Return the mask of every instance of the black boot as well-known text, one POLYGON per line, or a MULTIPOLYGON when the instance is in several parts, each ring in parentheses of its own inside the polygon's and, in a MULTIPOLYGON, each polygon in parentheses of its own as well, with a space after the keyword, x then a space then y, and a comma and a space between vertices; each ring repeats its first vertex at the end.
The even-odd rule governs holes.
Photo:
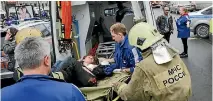
POLYGON ((182 55, 181 53, 180 58, 184 58, 188 57, 188 54, 186 53, 183 54, 182 55))
POLYGON ((184 55, 186 53, 182 52, 182 53, 178 55, 184 55))

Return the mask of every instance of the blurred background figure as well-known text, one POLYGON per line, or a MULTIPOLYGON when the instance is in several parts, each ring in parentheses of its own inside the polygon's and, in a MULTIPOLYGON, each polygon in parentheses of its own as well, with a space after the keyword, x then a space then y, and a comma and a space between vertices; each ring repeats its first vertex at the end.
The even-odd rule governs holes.
POLYGON ((170 8, 166 6, 164 7, 163 8, 164 14, 159 16, 158 17, 156 23, 158 29, 161 34, 164 35, 164 39, 166 39, 169 43, 170 39, 170 36, 173 32, 173 21, 172 16, 169 14, 170 8))
POLYGON ((3 49, 4 53, 8 55, 9 59, 8 66, 8 70, 13 71, 14 71, 15 63, 14 55, 14 51, 16 46, 15 39, 16 34, 18 31, 16 28, 12 27, 7 29, 7 33, 5 37, 5 42, 4 40, 3 49))
POLYGON ((190 21, 189 16, 187 11, 184 7, 180 7, 179 11, 181 16, 177 19, 176 23, 178 34, 178 36, 176 37, 181 38, 183 45, 184 50, 180 55, 181 59, 182 58, 188 57, 188 46, 187 41, 190 36, 190 29, 189 25, 190 21))
POLYGON ((19 19, 26 19, 31 18, 31 16, 26 7, 20 7, 18 11, 19 17, 19 19))

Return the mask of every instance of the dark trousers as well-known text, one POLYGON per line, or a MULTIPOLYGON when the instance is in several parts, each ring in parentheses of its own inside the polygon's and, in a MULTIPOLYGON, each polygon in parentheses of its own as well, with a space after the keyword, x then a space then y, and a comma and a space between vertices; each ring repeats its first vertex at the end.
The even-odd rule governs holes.
POLYGON ((169 32, 164 34, 164 40, 165 38, 168 42, 169 44, 170 38, 171 33, 169 32))
POLYGON ((184 53, 188 54, 188 48, 187 39, 189 38, 181 38, 183 45, 184 49, 184 53))

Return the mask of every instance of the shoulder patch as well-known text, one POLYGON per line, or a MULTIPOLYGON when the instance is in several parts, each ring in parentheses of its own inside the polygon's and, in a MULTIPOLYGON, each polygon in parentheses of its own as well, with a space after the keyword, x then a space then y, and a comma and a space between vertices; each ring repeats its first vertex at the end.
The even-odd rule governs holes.
POLYGON ((185 78, 186 74, 183 68, 180 64, 175 65, 174 67, 170 68, 167 70, 163 72, 158 74, 153 77, 155 81, 157 86, 158 86, 159 89, 163 89, 165 88, 173 85, 185 78))

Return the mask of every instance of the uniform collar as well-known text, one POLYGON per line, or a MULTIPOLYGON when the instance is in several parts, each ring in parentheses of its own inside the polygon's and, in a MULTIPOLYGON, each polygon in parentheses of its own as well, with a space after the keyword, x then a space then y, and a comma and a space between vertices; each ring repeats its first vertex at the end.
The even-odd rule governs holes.
POLYGON ((144 59, 148 57, 152 52, 151 48, 147 49, 147 50, 142 52, 142 56, 144 59))
POLYGON ((22 81, 26 79, 42 79, 40 78, 45 79, 50 79, 51 77, 47 75, 38 74, 35 74, 31 75, 26 75, 22 76, 20 80, 18 81, 22 81))
POLYGON ((121 42, 120 47, 128 48, 128 37, 129 36, 125 35, 124 40, 121 42))
MULTIPOLYGON (((150 48, 148 49, 147 50, 142 52, 142 56, 144 59, 147 58, 151 53, 152 55, 152 49, 150 48)), ((174 57, 175 55, 179 55, 178 54, 175 49, 171 48, 172 47, 167 47, 167 49, 169 53, 171 56, 172 57, 174 57)))

